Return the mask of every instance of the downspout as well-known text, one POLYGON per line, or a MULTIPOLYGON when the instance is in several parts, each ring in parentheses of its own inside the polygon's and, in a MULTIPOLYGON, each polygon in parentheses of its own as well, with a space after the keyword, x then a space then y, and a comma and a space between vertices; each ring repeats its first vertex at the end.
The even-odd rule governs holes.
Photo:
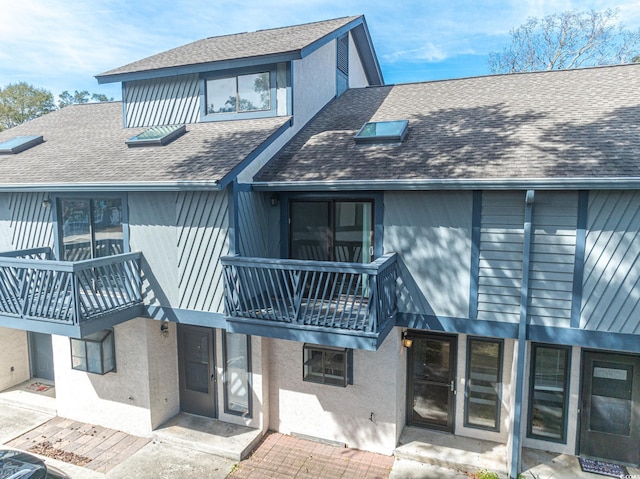
POLYGON ((520 472, 521 456, 521 435, 522 405, 524 394, 524 381, 526 362, 526 345, 529 285, 530 258, 532 234, 532 216, 535 192, 534 190, 527 190, 525 200, 525 210, 522 267, 522 275, 520 309, 520 313, 518 331, 515 398, 514 403, 511 459, 510 478, 517 479, 520 472))

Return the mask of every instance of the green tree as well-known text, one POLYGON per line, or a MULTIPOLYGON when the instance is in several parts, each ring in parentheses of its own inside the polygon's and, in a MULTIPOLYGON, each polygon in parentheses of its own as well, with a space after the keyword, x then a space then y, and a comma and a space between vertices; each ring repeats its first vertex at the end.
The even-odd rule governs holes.
POLYGON ((603 11, 592 10, 583 12, 569 11, 540 18, 531 17, 524 24, 510 32, 511 43, 500 52, 492 52, 489 56, 489 68, 492 73, 506 73, 530 71, 568 69, 589 66, 629 63, 640 49, 640 31, 634 32, 625 29, 616 22, 618 9, 608 9, 603 11))
POLYGON ((7 129, 55 110, 55 106, 53 96, 50 92, 44 89, 34 87, 24 82, 20 82, 13 84, 9 84, 5 88, 0 90, 0 131, 7 129))
POLYGON ((89 103, 90 101, 95 102, 102 102, 113 101, 113 98, 109 98, 103 94, 95 94, 97 93, 90 94, 87 90, 80 91, 75 90, 73 95, 65 90, 59 96, 58 104, 58 108, 63 108, 70 105, 79 104, 89 103))

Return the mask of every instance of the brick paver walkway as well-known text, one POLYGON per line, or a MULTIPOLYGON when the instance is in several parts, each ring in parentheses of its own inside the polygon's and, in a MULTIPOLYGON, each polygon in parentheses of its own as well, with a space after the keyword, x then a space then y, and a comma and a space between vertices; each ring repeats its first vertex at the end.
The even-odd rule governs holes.
POLYGON ((14 439, 7 443, 11 447, 34 452, 38 454, 50 457, 81 466, 98 472, 105 473, 146 445, 151 439, 129 435, 123 432, 83 423, 59 417, 55 417, 49 421, 14 439))
POLYGON ((229 475, 228 479, 255 479, 259 478, 286 479, 294 478, 305 479, 317 478, 328 479, 348 478, 387 479, 394 461, 394 457, 351 449, 327 445, 277 433, 269 433, 260 444, 249 458, 239 463, 237 469, 229 475))

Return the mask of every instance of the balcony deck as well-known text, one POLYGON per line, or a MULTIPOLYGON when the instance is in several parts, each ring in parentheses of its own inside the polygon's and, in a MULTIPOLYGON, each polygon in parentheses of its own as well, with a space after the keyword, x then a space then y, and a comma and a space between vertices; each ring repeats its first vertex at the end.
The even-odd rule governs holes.
POLYGON ((225 306, 229 331, 330 345, 372 350, 377 349, 395 323, 396 307, 396 254, 387 254, 368 264, 228 256, 220 258, 224 267, 225 289, 225 306))
POLYGON ((141 290, 140 253, 128 253, 81 261, 51 261, 51 248, 40 248, 0 253, 0 326, 79 338, 141 315, 143 311, 141 290))

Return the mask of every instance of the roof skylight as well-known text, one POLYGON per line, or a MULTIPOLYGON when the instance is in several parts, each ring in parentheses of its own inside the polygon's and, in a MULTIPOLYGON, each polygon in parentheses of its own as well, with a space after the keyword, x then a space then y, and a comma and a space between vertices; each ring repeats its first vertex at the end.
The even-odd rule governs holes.
POLYGON ((163 146, 183 135, 186 131, 186 125, 174 125, 172 126, 154 126, 131 138, 125 141, 129 147, 144 146, 163 146))
POLYGON ((43 136, 19 136, 9 140, 0 143, 0 154, 16 154, 26 150, 43 142, 43 136))
POLYGON ((392 143, 397 143, 402 142, 407 132, 408 126, 408 120, 396 120, 398 121, 367 122, 359 131, 354 138, 357 144, 392 143))

